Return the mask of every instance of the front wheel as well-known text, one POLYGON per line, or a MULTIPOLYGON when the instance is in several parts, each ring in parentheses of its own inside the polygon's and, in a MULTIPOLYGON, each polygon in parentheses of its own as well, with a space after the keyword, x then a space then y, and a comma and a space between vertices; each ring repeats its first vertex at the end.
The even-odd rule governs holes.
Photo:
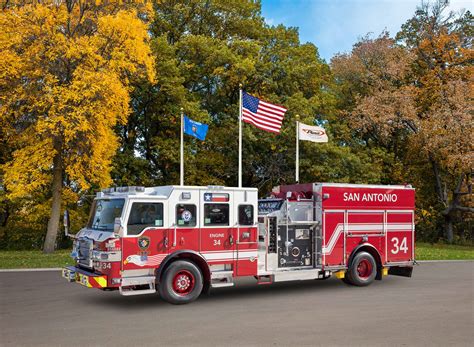
POLYGON ((159 285, 159 295, 166 301, 173 304, 184 304, 192 302, 198 298, 203 288, 203 280, 201 272, 197 266, 193 263, 179 260, 171 263, 164 273, 161 281, 159 285))
POLYGON ((366 252, 361 252, 356 254, 354 258, 348 271, 347 271, 345 280, 350 284, 357 286, 367 286, 373 282, 377 274, 377 268, 376 263, 372 255, 366 252))

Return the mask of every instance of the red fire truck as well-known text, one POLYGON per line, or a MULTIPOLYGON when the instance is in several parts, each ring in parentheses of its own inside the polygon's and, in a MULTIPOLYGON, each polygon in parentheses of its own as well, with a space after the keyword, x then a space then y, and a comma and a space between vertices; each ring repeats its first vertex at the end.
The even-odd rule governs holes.
POLYGON ((285 281, 325 279, 333 275, 352 285, 365 286, 389 274, 411 277, 414 261, 414 189, 409 186, 389 186, 312 183, 274 187, 270 197, 258 200, 258 189, 209 186, 122 187, 107 189, 97 194, 92 207, 88 224, 75 237, 72 255, 77 265, 64 268, 61 274, 69 281, 104 290, 119 290, 122 295, 134 295, 158 292, 163 299, 174 304, 189 303, 211 288, 232 286, 236 277, 253 276, 261 284, 285 281))

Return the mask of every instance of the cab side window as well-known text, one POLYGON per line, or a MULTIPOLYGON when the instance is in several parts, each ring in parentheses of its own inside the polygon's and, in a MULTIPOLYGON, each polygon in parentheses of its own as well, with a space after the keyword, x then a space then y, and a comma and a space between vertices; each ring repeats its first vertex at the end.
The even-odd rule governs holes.
POLYGON ((254 210, 253 205, 239 205, 238 210, 238 221, 239 225, 253 225, 254 223, 254 210))
POLYGON ((229 204, 219 204, 204 204, 204 225, 207 226, 229 225, 229 204))
POLYGON ((192 227, 196 226, 196 207, 195 205, 187 204, 179 204, 177 205, 176 206, 176 225, 182 227, 192 227))
POLYGON ((163 203, 146 203, 136 202, 132 204, 130 215, 128 219, 127 226, 127 235, 137 235, 141 233, 145 228, 150 227, 163 227, 163 203))

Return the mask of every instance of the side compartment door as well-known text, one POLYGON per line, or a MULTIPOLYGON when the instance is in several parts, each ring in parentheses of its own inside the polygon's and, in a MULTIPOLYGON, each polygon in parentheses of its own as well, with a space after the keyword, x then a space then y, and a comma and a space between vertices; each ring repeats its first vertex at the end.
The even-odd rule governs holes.
POLYGON ((344 211, 336 210, 325 210, 323 213, 323 262, 325 266, 335 266, 344 264, 344 211))
POLYGON ((170 221, 172 221, 172 226, 170 229, 170 253, 180 250, 188 250, 199 251, 199 234, 198 219, 199 215, 197 207, 198 205, 198 191, 194 191, 190 193, 190 195, 195 195, 194 199, 176 203, 172 206, 170 206, 170 221))
POLYGON ((128 211, 124 229, 124 236, 122 239, 122 271, 131 270, 157 268, 167 255, 169 250, 169 231, 167 225, 168 221, 165 220, 167 204, 163 202, 137 201, 131 201, 128 207, 128 211))
POLYGON ((372 210, 370 211, 348 211, 347 217, 346 234, 346 261, 348 260, 351 254, 356 247, 363 243, 367 243, 375 247, 379 253, 384 263, 385 251, 385 241, 384 218, 384 211, 378 211, 372 210), (366 236, 367 241, 363 241, 366 236))
POLYGON ((414 249, 413 245, 414 241, 414 214, 410 211, 406 212, 398 211, 387 211, 387 247, 386 251, 387 255, 387 262, 402 262, 409 261, 414 259, 414 249))
POLYGON ((258 226, 255 219, 255 206, 251 204, 240 204, 236 207, 237 217, 237 241, 236 245, 237 249, 237 267, 236 276, 257 276, 258 254, 258 226))
POLYGON ((201 242, 200 249, 201 253, 210 265, 224 265, 222 270, 230 270, 231 267, 235 272, 236 246, 236 239, 237 241, 236 229, 230 225, 232 210, 232 204, 229 193, 217 193, 206 191, 201 191, 201 203, 202 213, 200 233, 201 235, 201 242))

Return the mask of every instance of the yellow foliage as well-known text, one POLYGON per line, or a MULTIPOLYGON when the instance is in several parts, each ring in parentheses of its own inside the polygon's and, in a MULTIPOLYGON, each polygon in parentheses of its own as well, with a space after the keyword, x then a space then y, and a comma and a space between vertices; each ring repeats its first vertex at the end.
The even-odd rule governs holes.
POLYGON ((10 198, 23 197, 50 186, 54 156, 60 155, 63 169, 72 185, 80 189, 86 189, 92 184, 103 186, 110 184, 110 163, 119 143, 112 128, 119 123, 125 123, 130 112, 129 103, 130 83, 139 78, 154 80, 153 60, 148 42, 147 24, 142 19, 151 19, 151 4, 140 1, 79 1, 69 8, 62 1, 40 2, 25 1, 12 3, 0 13, 0 124, 4 129, 13 152, 13 159, 3 167, 5 184, 10 198))

